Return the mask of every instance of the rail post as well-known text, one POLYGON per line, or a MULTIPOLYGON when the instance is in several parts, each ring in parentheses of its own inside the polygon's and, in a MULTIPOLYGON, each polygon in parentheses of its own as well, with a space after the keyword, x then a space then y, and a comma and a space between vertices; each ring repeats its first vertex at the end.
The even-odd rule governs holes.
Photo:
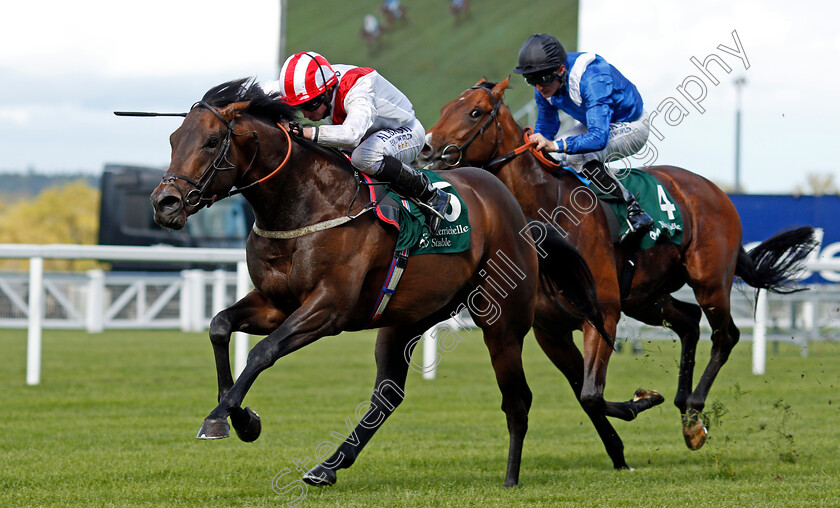
POLYGON ((28 320, 27 357, 26 384, 32 386, 40 384, 42 337, 42 327, 44 303, 43 271, 44 263, 43 257, 31 257, 30 262, 28 320))
MULTIPOLYGON (((235 332, 234 376, 238 377, 244 369, 246 365, 249 348, 249 341, 248 334, 241 332, 235 332)), ((251 282, 246 260, 237 262, 236 295, 237 301, 247 295, 250 290, 251 282)))
POLYGON ((767 326, 768 308, 767 291, 763 289, 758 291, 756 300, 755 325, 753 332, 752 371, 754 375, 763 375, 765 372, 766 358, 766 348, 767 326))
POLYGON ((87 271, 88 279, 86 305, 86 329, 88 333, 101 333, 104 329, 104 299, 105 277, 104 269, 93 269, 87 271))

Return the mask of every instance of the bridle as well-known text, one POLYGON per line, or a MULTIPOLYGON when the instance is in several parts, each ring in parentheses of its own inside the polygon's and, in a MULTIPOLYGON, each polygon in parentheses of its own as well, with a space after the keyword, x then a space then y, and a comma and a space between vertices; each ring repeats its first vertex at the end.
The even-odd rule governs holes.
POLYGON ((235 118, 229 121, 215 108, 203 100, 193 104, 192 109, 198 106, 209 110, 224 124, 227 130, 224 137, 211 162, 197 180, 169 171, 163 176, 161 183, 175 186, 182 198, 182 203, 192 207, 201 205, 209 207, 216 201, 241 193, 246 190, 267 180, 276 174, 287 162, 291 153, 291 141, 288 131, 280 124, 276 124, 285 133, 288 143, 288 151, 282 163, 270 174, 249 184, 234 189, 221 196, 215 194, 207 196, 207 190, 218 173, 237 169, 236 165, 229 161, 228 156, 233 136, 239 136, 252 135, 254 139, 255 149, 248 166, 237 180, 242 180, 252 168, 259 152, 259 136, 255 130, 239 133, 234 131, 235 118), (185 195, 179 186, 174 184, 178 179, 186 182, 193 187, 185 195))
POLYGON ((438 159, 451 168, 460 164, 464 152, 472 142, 485 132, 490 122, 495 120, 498 132, 495 149, 488 162, 475 166, 493 172, 491 168, 495 166, 513 159, 525 152, 530 151, 546 170, 553 174, 563 166, 550 160, 539 151, 535 149, 536 142, 530 140, 531 128, 527 126, 522 133, 524 144, 502 156, 495 157, 504 142, 504 132, 497 114, 503 100, 496 98, 488 88, 476 84, 468 90, 478 89, 486 91, 493 102, 493 108, 488 117, 478 130, 465 142, 461 145, 449 144, 443 148, 438 159), (455 163, 449 163, 446 159, 447 150, 456 149, 459 157, 455 163))
MULTIPOLYGON (((271 173, 248 184, 229 191, 220 197, 216 195, 207 198, 204 193, 218 172, 236 170, 236 165, 229 161, 227 156, 230 149, 232 136, 253 135, 256 147, 248 166, 237 179, 242 180, 252 168, 259 151, 258 133, 254 131, 239 133, 234 132, 234 120, 228 121, 213 107, 202 100, 194 104, 192 109, 198 106, 208 109, 226 126, 227 130, 223 141, 210 164, 197 180, 167 171, 160 183, 174 185, 181 196, 179 213, 185 206, 211 206, 214 202, 240 193, 252 187, 259 185, 275 176, 283 168, 290 158, 292 151, 292 137, 288 129, 280 123, 275 124, 286 137, 287 149, 284 159, 271 173), (185 196, 180 188, 175 184, 177 180, 183 180, 193 187, 185 196)), ((255 221, 252 230, 256 235, 271 239, 291 239, 339 226, 355 219, 374 209, 381 200, 369 203, 354 215, 349 214, 355 199, 355 195, 346 215, 289 231, 271 231, 260 229, 255 221)), ((120 112, 119 116, 160 116, 163 114, 151 113, 120 112)), ((360 187, 360 180, 357 179, 357 195, 360 187)), ((171 116, 186 116, 185 113, 171 116)))
POLYGON ((498 111, 503 101, 496 99, 488 88, 478 85, 470 87, 470 90, 479 89, 488 93, 493 103, 493 107, 485 121, 465 142, 460 145, 450 144, 445 146, 441 152, 439 159, 445 164, 450 167, 454 167, 460 164, 463 158, 464 153, 471 143, 484 133, 492 121, 495 121, 498 130, 497 143, 491 159, 495 156, 502 144, 503 140, 503 131, 498 116, 498 111), (457 160, 452 164, 446 159, 447 153, 454 149, 458 155, 457 160))

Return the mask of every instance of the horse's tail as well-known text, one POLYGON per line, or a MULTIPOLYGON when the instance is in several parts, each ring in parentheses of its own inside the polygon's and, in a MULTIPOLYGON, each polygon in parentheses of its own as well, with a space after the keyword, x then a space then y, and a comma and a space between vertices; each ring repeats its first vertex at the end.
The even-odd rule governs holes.
POLYGON ((742 246, 737 259, 735 274, 751 286, 757 289, 764 289, 779 293, 792 293, 803 289, 792 286, 794 282, 793 276, 803 268, 804 261, 812 250, 817 246, 818 242, 814 236, 814 229, 810 225, 779 233, 762 242, 747 253, 742 246))
POLYGON ((573 246, 563 238, 555 228, 548 224, 537 221, 530 221, 529 226, 538 253, 541 284, 545 292, 551 296, 554 303, 570 314, 592 324, 611 347, 613 339, 604 326, 603 316, 600 311, 595 283, 590 269, 585 260, 573 246), (571 309, 558 298, 561 294, 572 307, 571 309))

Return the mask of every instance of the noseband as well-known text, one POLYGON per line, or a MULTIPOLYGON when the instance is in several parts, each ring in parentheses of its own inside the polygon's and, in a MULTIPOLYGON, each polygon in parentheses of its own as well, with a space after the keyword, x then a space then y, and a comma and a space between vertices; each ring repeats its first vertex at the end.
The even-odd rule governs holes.
MULTIPOLYGON (((460 164, 463 158, 464 153, 471 143, 484 133, 492 121, 495 121, 499 133, 495 150, 490 158, 492 160, 497 153, 503 142, 503 131, 498 116, 498 112, 502 102, 501 100, 497 100, 489 89, 481 86, 472 86, 470 90, 478 89, 488 93, 493 103, 493 108, 484 122, 472 135, 469 139, 460 145, 450 144, 445 146, 441 152, 440 159, 443 163, 450 167, 454 167, 460 164), (453 163, 448 162, 446 158, 447 153, 453 150, 458 154, 457 160, 453 163)), ((478 166, 483 168, 485 166, 478 166)))
POLYGON ((220 197, 215 194, 209 197, 205 195, 207 189, 217 174, 222 171, 228 171, 236 169, 236 165, 228 161, 228 155, 231 145, 232 136, 253 135, 256 148, 248 166, 240 177, 244 177, 250 170, 259 152, 259 138, 256 131, 251 131, 240 133, 234 132, 234 125, 235 119, 228 121, 212 106, 204 101, 199 101, 192 107, 201 106, 212 112, 227 128, 225 136, 212 161, 197 180, 169 171, 163 176, 161 183, 175 186, 182 198, 182 203, 192 207, 200 205, 210 206, 216 201, 240 193, 252 185, 257 184, 263 180, 256 181, 244 187, 238 188, 220 197), (175 184, 177 180, 182 180, 194 187, 184 195, 181 189, 175 184))

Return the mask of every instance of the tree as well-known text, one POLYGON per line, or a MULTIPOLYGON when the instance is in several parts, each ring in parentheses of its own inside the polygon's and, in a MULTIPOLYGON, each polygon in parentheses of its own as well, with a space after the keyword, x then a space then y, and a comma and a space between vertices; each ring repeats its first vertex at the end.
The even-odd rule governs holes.
MULTIPOLYGON (((55 244, 95 244, 97 241, 100 195, 99 191, 80 181, 45 189, 34 200, 22 201, 6 206, 0 215, 0 243, 55 244)), ((91 260, 46 260, 44 269, 59 270, 85 270, 99 266, 96 262, 91 260)), ((3 269, 26 269, 28 262, 24 260, 5 260, 2 264, 3 269)))
POLYGON ((813 195, 817 196, 824 195, 838 194, 840 191, 834 181, 834 175, 829 173, 819 173, 811 172, 806 175, 806 182, 804 186, 797 185, 794 191, 795 194, 813 195))

